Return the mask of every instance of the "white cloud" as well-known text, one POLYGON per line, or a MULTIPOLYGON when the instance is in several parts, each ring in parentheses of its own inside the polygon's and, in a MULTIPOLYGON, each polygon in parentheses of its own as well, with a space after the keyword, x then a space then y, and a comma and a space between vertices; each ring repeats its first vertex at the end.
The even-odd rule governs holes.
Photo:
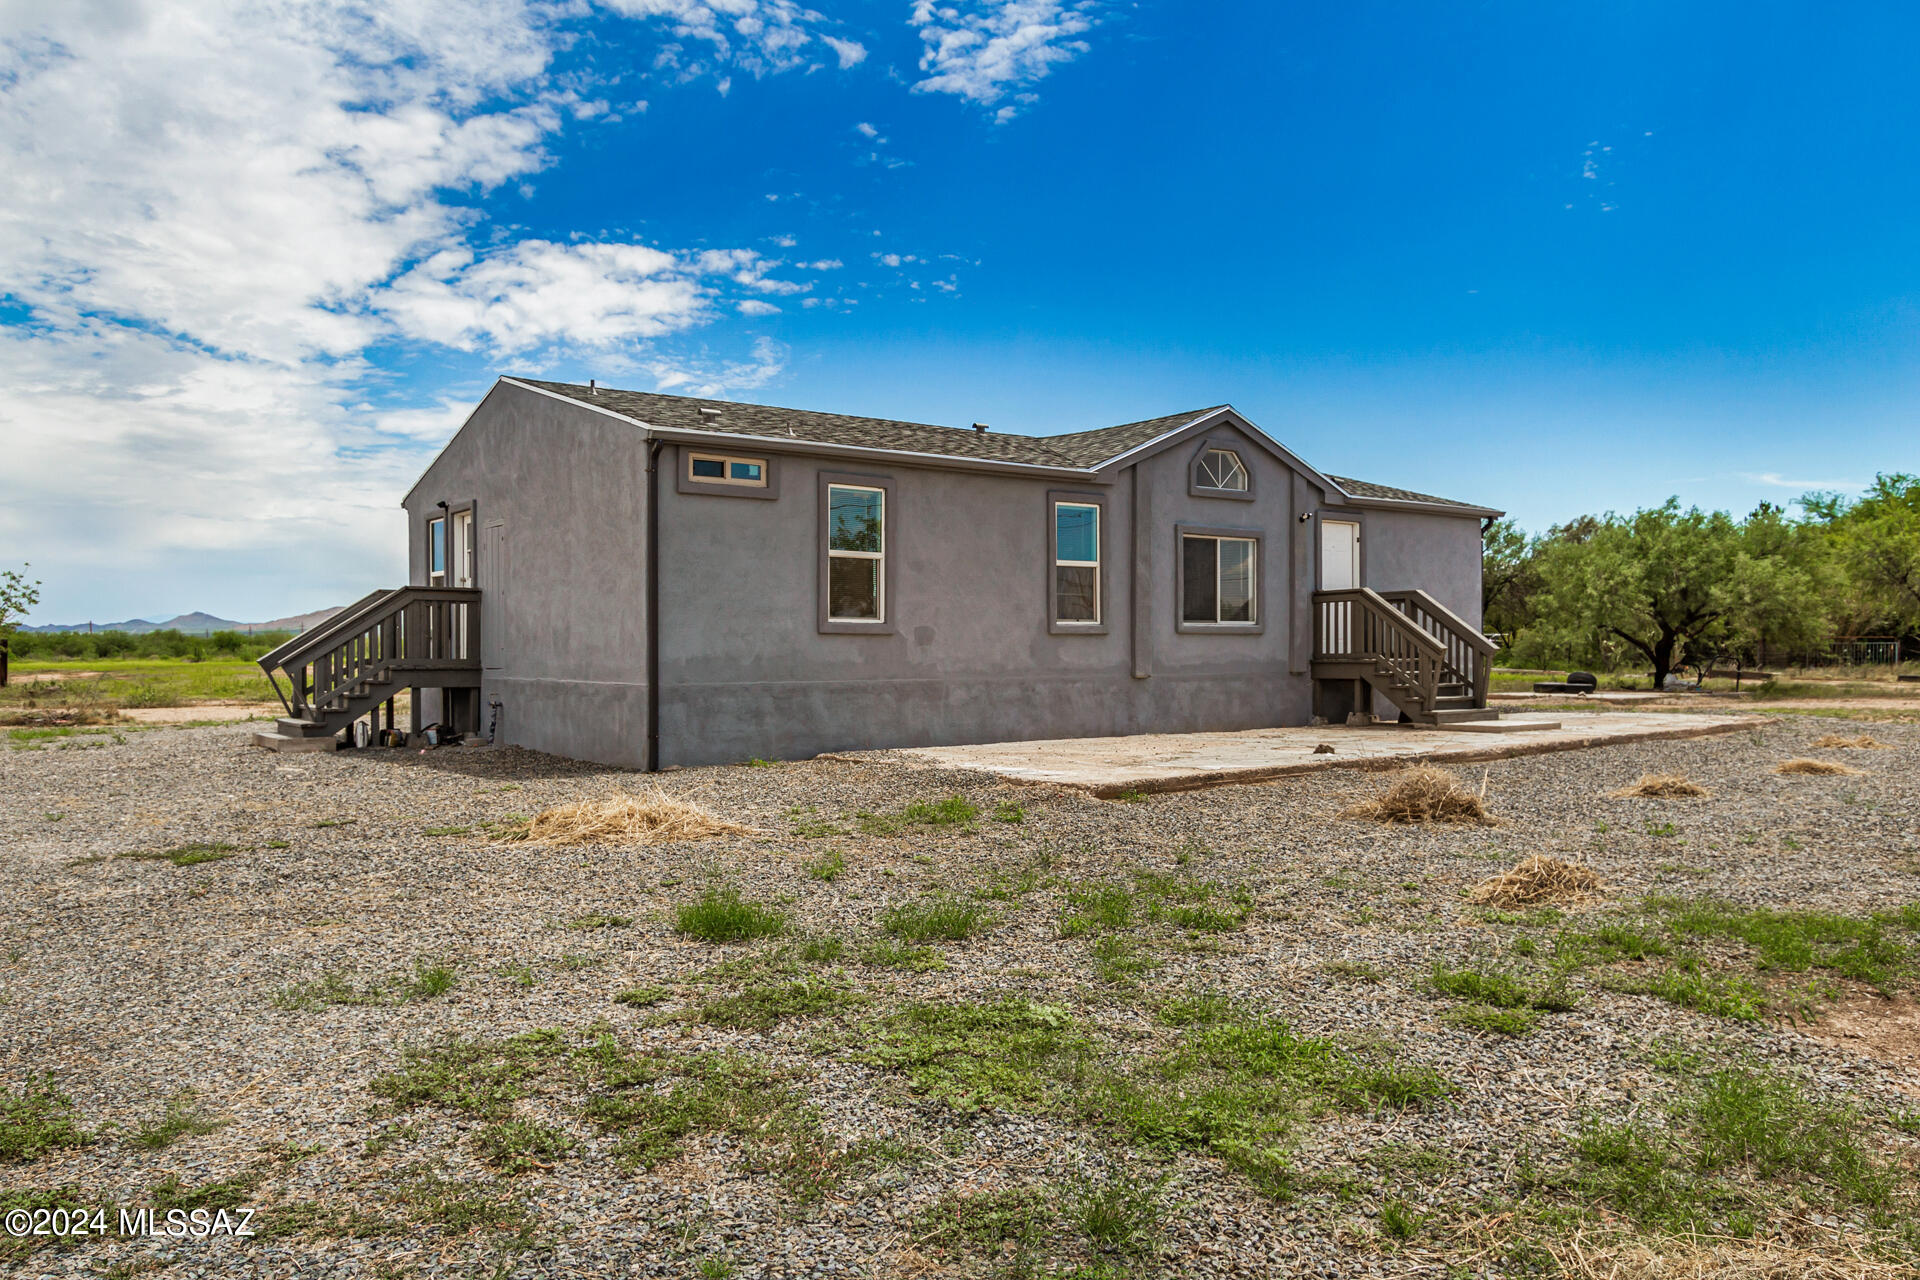
MULTIPOLYGON (((446 404, 368 406, 383 378, 363 353, 397 338, 466 350, 617 349, 661 378, 672 363, 644 344, 715 320, 744 295, 804 291, 752 251, 695 252, 638 244, 518 240, 487 224, 475 196, 524 185, 550 163, 547 148, 559 131, 605 113, 595 94, 559 87, 550 64, 583 6, 571 0, 76 0, 58 5, 0 4, 0 291, 26 310, 27 322, 0 327, 7 465, 0 467, 0 542, 48 579, 44 618, 94 591, 104 611, 207 607, 231 616, 266 616, 352 597, 401 573, 398 497, 456 420, 452 401, 482 388, 461 386, 446 404), (228 594, 152 599, 153 583, 202 582, 263 592, 257 603, 228 594)), ((780 70, 813 16, 792 6, 731 1, 700 7, 727 16, 726 37, 738 65, 780 70)), ((732 375, 765 381, 781 356, 769 346, 746 362, 701 362, 702 386, 732 375)), ((682 19, 629 3, 635 14, 682 19)))
POLYGON ((638 244, 562 244, 525 240, 493 256, 477 259, 465 249, 450 249, 430 257, 382 291, 379 306, 408 335, 463 350, 490 349, 508 354, 561 342, 597 347, 658 337, 697 325, 710 318, 713 289, 703 277, 717 272, 755 288, 786 286, 791 282, 762 280, 758 258, 746 251, 678 256, 638 244))
POLYGON ((1864 482, 1841 480, 1806 480, 1785 478, 1776 472, 1754 473, 1741 472, 1739 476, 1747 481, 1769 487, 1793 490, 1800 493, 1811 491, 1835 491, 1855 493, 1867 490, 1871 486, 1864 482))
POLYGON ((841 39, 827 35, 819 37, 837 54, 840 69, 844 70, 860 64, 867 57, 867 50, 857 42, 841 39))
POLYGON ((915 92, 951 93, 987 107, 1002 103, 994 113, 995 123, 1004 123, 1037 98, 1031 87, 1048 74, 1054 65, 1072 60, 1090 47, 1078 37, 1091 30, 1096 0, 954 0, 914 0, 910 22, 919 32, 925 49, 918 65, 927 76, 912 86, 915 92))
MULTIPOLYGON (((607 8, 630 17, 662 20, 678 39, 704 47, 692 50, 681 44, 669 44, 660 51, 655 63, 689 79, 714 72, 720 66, 733 65, 755 76, 822 65, 814 61, 815 28, 826 21, 821 14, 786 0, 600 0, 607 8)), ((855 66, 866 57, 866 49, 857 42, 820 33, 816 39, 831 52, 841 70, 855 66)), ((716 85, 724 95, 730 87, 730 79, 721 76, 716 85)))
POLYGON ((780 313, 781 308, 764 300, 752 299, 745 299, 736 303, 736 308, 740 314, 750 317, 760 317, 780 313))
POLYGON ((641 366, 655 381, 660 390, 677 394, 706 397, 764 386, 785 370, 786 349, 771 339, 763 337, 755 341, 752 360, 714 363, 681 361, 646 363, 641 366))
POLYGON ((855 131, 869 139, 876 139, 879 135, 878 129, 869 122, 859 122, 854 127, 855 131))

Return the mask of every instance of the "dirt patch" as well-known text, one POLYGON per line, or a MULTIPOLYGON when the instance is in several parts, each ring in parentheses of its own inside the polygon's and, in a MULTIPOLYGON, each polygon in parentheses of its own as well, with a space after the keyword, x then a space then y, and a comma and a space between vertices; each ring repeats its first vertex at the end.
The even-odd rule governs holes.
POLYGON ((1633 784, 1607 793, 1610 798, 1667 798, 1706 797, 1711 794, 1707 789, 1691 781, 1682 775, 1673 773, 1645 773, 1633 784))
POLYGON ((1780 764, 1773 770, 1776 774, 1829 776, 1840 775, 1862 775, 1866 772, 1848 765, 1802 757, 1796 757, 1780 764))
POLYGON ((1889 999, 1870 992, 1860 992, 1822 1011, 1818 1022, 1802 1028, 1804 1034, 1843 1049, 1903 1068, 1908 1074, 1895 1084, 1920 1098, 1920 1002, 1907 996, 1889 999))
POLYGON ((122 709, 119 714, 123 719, 148 724, 175 724, 205 721, 227 722, 271 718, 284 714, 284 709, 277 704, 255 703, 216 703, 174 707, 130 708, 122 709))
POLYGON ((10 675, 9 684, 32 684, 49 683, 70 680, 95 679, 103 677, 104 673, 99 671, 45 671, 10 675))

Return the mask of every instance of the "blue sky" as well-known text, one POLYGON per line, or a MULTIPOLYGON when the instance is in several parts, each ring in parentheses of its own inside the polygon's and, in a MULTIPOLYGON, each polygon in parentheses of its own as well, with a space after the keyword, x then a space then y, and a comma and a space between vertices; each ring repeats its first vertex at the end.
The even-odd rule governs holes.
POLYGON ((208 0, 158 11, 132 3, 0 9, 0 163, 20 178, 0 226, 1 563, 31 560, 47 585, 37 621, 205 610, 256 619, 351 598, 402 577, 398 497, 498 371, 1023 431, 1079 430, 1227 400, 1324 469, 1504 507, 1535 530, 1584 512, 1681 500, 1739 510, 1920 465, 1915 431, 1920 109, 1910 83, 1920 12, 1898 5, 1327 6, 1042 0, 876 0, 803 8, 786 0, 420 0, 380 5, 208 0))

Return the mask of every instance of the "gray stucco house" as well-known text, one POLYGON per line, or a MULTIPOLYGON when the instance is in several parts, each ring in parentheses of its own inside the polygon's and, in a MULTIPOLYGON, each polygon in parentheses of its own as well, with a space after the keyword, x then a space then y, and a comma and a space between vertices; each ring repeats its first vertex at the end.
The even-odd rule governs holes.
POLYGON ((1427 724, 1483 717, 1491 647, 1479 631, 1482 526, 1497 510, 1321 473, 1225 404, 1077 434, 1037 437, 501 377, 409 493, 410 585, 375 593, 261 661, 289 685, 288 714, 263 745, 311 746, 390 703, 398 689, 414 688, 414 718, 560 755, 641 768, 809 756, 826 750, 1276 726, 1363 713, 1427 724))

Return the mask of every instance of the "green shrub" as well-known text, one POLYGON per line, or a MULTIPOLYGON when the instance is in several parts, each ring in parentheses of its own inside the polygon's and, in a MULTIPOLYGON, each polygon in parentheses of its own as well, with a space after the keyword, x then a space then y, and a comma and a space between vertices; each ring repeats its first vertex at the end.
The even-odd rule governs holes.
POLYGON ((878 939, 864 946, 860 954, 861 962, 872 966, 921 973, 946 968, 944 959, 936 949, 928 946, 913 946, 890 939, 878 939))
POLYGON ((1076 889, 1069 889, 1064 896, 1060 929, 1063 936, 1072 937, 1099 930, 1118 930, 1130 927, 1133 922, 1134 895, 1126 886, 1114 884, 1096 885, 1076 889))
POLYGON ((164 860, 179 868, 232 857, 236 846, 224 843, 195 842, 156 852, 139 852, 119 854, 119 858, 139 860, 164 860))
POLYGON ((715 998, 702 1004, 693 1014, 698 1020, 711 1025, 742 1030, 766 1031, 785 1018, 810 1016, 833 1011, 859 1003, 859 998, 843 986, 814 979, 803 979, 783 984, 750 986, 737 994, 715 998))
POLYGON ((1482 1004, 1468 1004, 1447 1011, 1442 1017, 1449 1024, 1469 1029, 1518 1037, 1531 1033, 1538 1019, 1531 1010, 1523 1008, 1499 1008, 1482 1004))
POLYGON ((774 908, 742 900, 737 888, 710 890, 695 902, 684 904, 677 910, 676 925, 678 932, 713 943, 739 942, 780 934, 786 927, 786 914, 774 908))
POLYGON ((475 1137, 475 1147, 481 1158, 512 1176, 538 1167, 543 1167, 570 1153, 577 1145, 573 1138, 557 1128, 523 1120, 509 1120, 488 1125, 475 1137))
POLYGON ((1562 1013, 1576 1006, 1566 987, 1565 973, 1559 971, 1536 979, 1513 971, 1487 971, 1471 969, 1453 969, 1440 962, 1435 962, 1429 984, 1436 993, 1462 999, 1497 1009, 1529 1009, 1562 1013))
POLYGON ((950 897, 941 897, 913 903, 899 904, 886 909, 881 916, 881 928, 889 935, 907 942, 922 943, 932 940, 961 941, 983 931, 993 920, 992 914, 981 906, 950 897))
POLYGON ((873 835, 896 835, 912 826, 951 827, 971 828, 981 811, 961 794, 954 794, 938 802, 916 802, 908 804, 897 814, 860 813, 859 818, 862 830, 873 835))
POLYGON ((614 1002, 628 1007, 649 1007, 669 999, 673 993, 665 987, 651 985, 627 989, 614 996, 614 1002))
POLYGON ((0 1163, 19 1163, 35 1160, 49 1151, 86 1146, 94 1140, 93 1135, 79 1128, 70 1098, 54 1089, 50 1077, 43 1076, 37 1081, 31 1080, 20 1090, 0 1089, 0 1163))

